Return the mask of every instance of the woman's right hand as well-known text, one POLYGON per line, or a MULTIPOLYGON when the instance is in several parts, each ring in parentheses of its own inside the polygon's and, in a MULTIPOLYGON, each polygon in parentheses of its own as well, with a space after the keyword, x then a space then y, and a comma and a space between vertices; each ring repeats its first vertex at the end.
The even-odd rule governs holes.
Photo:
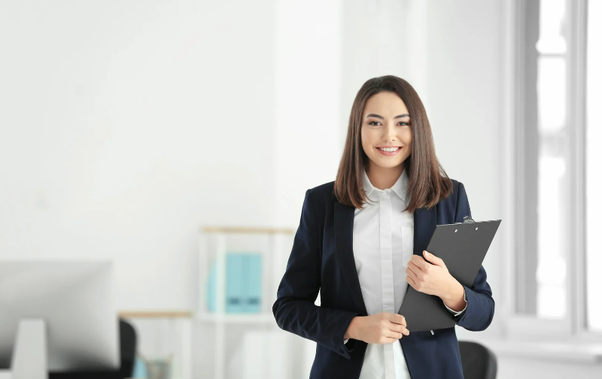
POLYGON ((386 312, 383 312, 368 316, 358 316, 352 319, 344 338, 351 338, 374 344, 383 344, 392 343, 402 338, 403 335, 408 336, 410 332, 407 328, 407 324, 404 316, 386 312))

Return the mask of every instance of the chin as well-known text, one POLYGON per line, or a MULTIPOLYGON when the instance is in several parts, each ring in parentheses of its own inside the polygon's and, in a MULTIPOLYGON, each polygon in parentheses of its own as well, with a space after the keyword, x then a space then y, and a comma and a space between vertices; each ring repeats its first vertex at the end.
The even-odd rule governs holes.
POLYGON ((393 163, 385 163, 379 162, 381 163, 373 162, 378 166, 384 168, 395 168, 403 164, 403 161, 399 161, 401 162, 393 163))

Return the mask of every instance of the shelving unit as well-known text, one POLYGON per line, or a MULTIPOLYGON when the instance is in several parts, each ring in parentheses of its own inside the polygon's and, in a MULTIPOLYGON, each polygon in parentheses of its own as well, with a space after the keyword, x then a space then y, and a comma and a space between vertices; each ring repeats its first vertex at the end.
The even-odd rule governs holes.
POLYGON ((247 330, 266 329, 274 328, 276 324, 271 311, 271 306, 274 302, 278 283, 280 276, 279 271, 284 269, 289 253, 295 231, 291 229, 252 227, 228 227, 208 226, 201 229, 199 245, 200 254, 199 299, 199 308, 195 316, 195 320, 212 325, 215 333, 214 350, 215 357, 214 364, 214 379, 225 379, 226 375, 227 344, 226 337, 226 331, 231 327, 239 327, 247 330), (262 254, 261 304, 259 313, 245 313, 237 314, 225 312, 226 284, 226 256, 229 251, 243 252, 248 251, 262 254), (207 280, 210 271, 214 263, 216 268, 216 279, 215 288, 216 308, 215 312, 208 312, 206 292, 207 280))

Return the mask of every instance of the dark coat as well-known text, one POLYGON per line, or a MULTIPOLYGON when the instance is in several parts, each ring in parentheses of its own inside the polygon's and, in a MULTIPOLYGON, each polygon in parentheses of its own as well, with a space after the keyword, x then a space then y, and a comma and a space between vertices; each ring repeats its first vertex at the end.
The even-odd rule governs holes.
MULTIPOLYGON (((355 208, 338 203, 334 195, 334 181, 306 191, 300 223, 296 233, 285 273, 279 286, 273 312, 279 327, 300 336, 317 342, 316 356, 310 374, 310 379, 359 378, 367 343, 351 339, 344 345, 344 335, 353 317, 367 315, 357 274, 352 247, 354 212, 355 208), (320 292, 320 307, 314 304, 320 292)), ((463 379, 462 367, 455 327, 428 332, 413 332, 394 343, 401 343, 411 377, 415 379, 463 379)), ((437 224, 451 224, 463 221, 464 216, 471 215, 468 199, 462 183, 453 179, 453 192, 431 209, 417 209, 414 213, 414 254, 422 256, 437 224)), ((457 325, 472 331, 481 331, 488 327, 494 315, 494 301, 485 270, 481 267, 472 286, 466 287, 467 307, 464 313, 454 319, 457 325)))

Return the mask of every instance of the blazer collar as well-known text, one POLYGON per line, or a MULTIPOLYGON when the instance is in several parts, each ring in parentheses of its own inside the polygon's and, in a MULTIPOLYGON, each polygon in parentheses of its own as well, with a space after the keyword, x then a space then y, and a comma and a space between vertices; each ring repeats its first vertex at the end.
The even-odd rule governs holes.
MULTIPOLYGON (((367 315, 365 304, 362 295, 353 254, 353 243, 354 207, 342 204, 335 200, 334 207, 334 228, 335 236, 336 254, 346 282, 351 290, 355 305, 362 315, 367 315)), ((414 243, 413 254, 422 256, 422 251, 426 249, 432 235, 436 227, 437 214, 436 207, 429 209, 422 208, 418 209, 414 212, 414 243)))

